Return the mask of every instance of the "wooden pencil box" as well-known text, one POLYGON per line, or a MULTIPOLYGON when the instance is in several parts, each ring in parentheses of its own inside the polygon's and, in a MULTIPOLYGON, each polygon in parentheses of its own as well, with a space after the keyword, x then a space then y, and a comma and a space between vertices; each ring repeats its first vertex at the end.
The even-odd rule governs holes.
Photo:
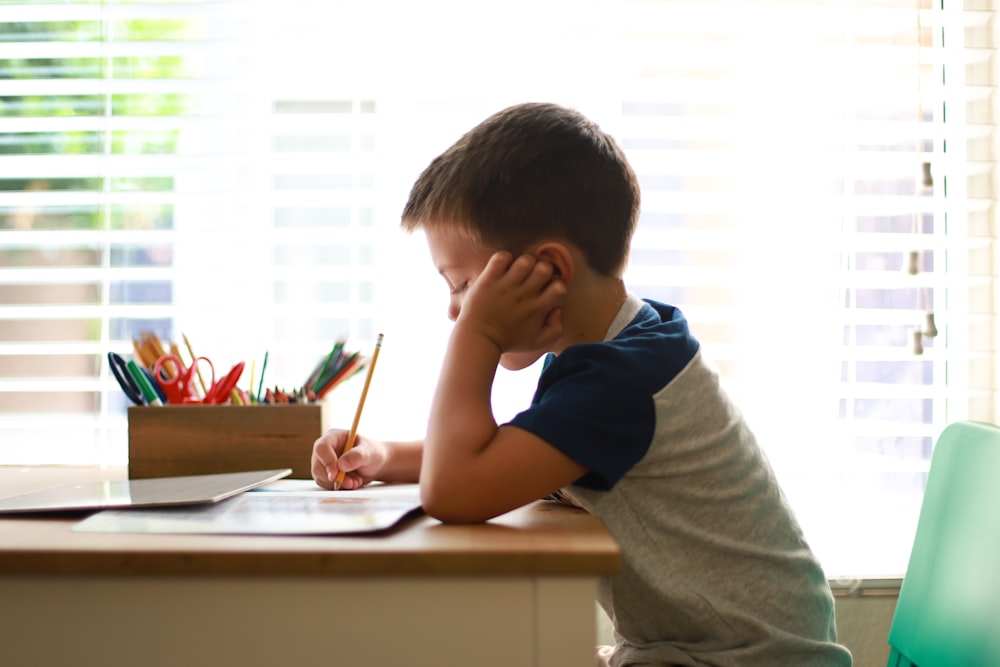
POLYGON ((324 403, 310 404, 259 404, 247 406, 219 405, 168 405, 160 407, 129 407, 128 412, 128 473, 130 478, 164 477, 285 468, 292 468, 292 478, 309 479, 312 447, 315 440, 328 428, 324 403))

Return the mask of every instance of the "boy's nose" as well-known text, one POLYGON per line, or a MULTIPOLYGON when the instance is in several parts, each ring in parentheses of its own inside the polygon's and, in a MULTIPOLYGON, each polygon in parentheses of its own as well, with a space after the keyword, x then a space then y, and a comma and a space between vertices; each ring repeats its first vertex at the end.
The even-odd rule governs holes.
POLYGON ((461 310, 461 305, 455 299, 449 303, 448 312, 448 317, 451 322, 456 322, 461 310))

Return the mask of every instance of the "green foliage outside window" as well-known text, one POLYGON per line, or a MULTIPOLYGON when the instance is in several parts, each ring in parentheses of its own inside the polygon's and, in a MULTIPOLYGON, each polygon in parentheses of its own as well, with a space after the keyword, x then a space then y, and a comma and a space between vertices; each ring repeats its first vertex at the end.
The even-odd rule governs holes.
MULTIPOLYGON (((168 92, 144 92, 138 93, 23 95, 0 96, 0 118, 30 118, 179 117, 198 113, 198 100, 192 95, 168 92)), ((177 152, 180 141, 179 129, 92 129, 0 132, 0 153, 7 155, 43 156, 128 155, 169 155, 177 152)), ((192 78, 197 74, 181 55, 154 55, 146 56, 31 58, 0 59, 0 80, 171 80, 192 78)), ((112 37, 117 42, 178 42, 198 38, 198 22, 182 19, 134 19, 105 23, 97 21, 0 22, 0 42, 98 42, 112 37)), ((164 205, 134 206, 131 213, 105 206, 53 206, 31 211, 0 207, 0 229, 79 229, 124 228, 169 228, 172 224, 172 207, 164 205)), ((173 191, 173 175, 135 177, 102 175, 61 177, 29 174, 22 178, 0 179, 0 192, 56 191, 65 192, 141 191, 146 192, 173 191)))

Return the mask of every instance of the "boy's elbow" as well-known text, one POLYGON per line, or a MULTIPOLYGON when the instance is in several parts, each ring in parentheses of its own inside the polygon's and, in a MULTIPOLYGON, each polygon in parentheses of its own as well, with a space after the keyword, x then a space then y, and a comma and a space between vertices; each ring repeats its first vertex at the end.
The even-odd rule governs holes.
POLYGON ((465 498, 465 494, 436 489, 431 485, 421 482, 421 503, 424 513, 444 523, 468 524, 484 522, 495 516, 478 510, 472 502, 465 498))

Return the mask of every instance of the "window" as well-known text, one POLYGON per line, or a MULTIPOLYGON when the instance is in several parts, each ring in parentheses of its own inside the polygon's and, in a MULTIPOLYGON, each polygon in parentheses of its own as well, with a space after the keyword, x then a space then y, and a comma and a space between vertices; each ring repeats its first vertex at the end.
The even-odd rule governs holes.
MULTIPOLYGON (((830 576, 892 576, 905 568, 933 440, 947 422, 967 418, 995 421, 993 211, 992 11, 921 0, 836 1, 514 0, 483 18, 483 7, 460 2, 394 3, 223 0, 180 2, 3 3, 0 33, 0 463, 123 463, 126 450, 125 400, 107 370, 106 351, 131 352, 131 337, 148 329, 174 341, 187 334, 199 352, 222 362, 268 360, 268 384, 296 385, 338 337, 362 351, 387 334, 361 429, 386 437, 411 437, 422 432, 448 324, 444 286, 429 265, 422 241, 398 232, 398 217, 411 183, 428 161, 488 114, 520 100, 549 100, 577 107, 618 137, 641 179, 644 206, 627 279, 633 292, 679 305, 756 431, 830 576), (932 310, 938 335, 913 337, 932 310)), ((498 418, 509 417, 531 397, 535 374, 500 372, 494 400, 498 418)), ((330 398, 335 415, 349 425, 361 382, 340 387, 330 398)))

